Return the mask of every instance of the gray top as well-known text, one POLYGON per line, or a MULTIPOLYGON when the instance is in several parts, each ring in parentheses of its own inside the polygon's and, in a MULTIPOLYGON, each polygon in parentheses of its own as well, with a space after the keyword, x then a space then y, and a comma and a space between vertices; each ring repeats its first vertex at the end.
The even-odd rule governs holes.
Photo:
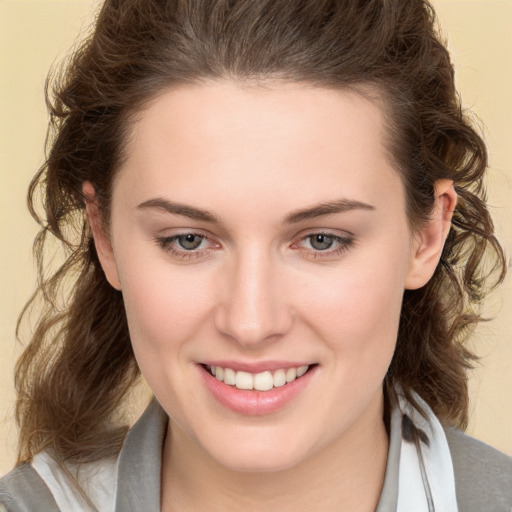
MULTIPOLYGON (((459 512, 512 512, 512 459, 491 447, 453 428, 446 428, 445 430, 453 461, 459 512)), ((153 400, 143 415, 128 433, 120 455, 117 488, 116 512, 129 512, 141 510, 148 512, 160 512, 160 488, 161 454, 168 418, 157 401, 153 400)), ((0 480, 0 502, 10 512, 60 512, 50 491, 36 471, 29 464, 21 464, 0 480)), ((401 437, 400 429, 392 429, 389 452, 384 485, 376 512, 392 512, 396 511, 401 437)), ((397 419, 392 415, 392 422, 397 419)))
POLYGON ((459 512, 512 512, 512 458, 450 426, 445 431, 450 449, 454 468, 457 498, 459 512))

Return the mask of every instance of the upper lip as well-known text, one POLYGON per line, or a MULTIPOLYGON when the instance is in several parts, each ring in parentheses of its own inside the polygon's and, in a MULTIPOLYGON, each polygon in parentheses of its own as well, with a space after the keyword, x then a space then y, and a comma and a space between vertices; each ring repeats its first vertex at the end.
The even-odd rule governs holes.
POLYGON ((216 366, 224 368, 229 368, 235 371, 244 371, 250 373, 259 373, 265 371, 274 371, 280 369, 297 368, 303 366, 310 366, 314 363, 302 362, 296 362, 281 360, 273 360, 253 362, 247 362, 232 360, 211 360, 202 362, 201 364, 209 366, 216 366))

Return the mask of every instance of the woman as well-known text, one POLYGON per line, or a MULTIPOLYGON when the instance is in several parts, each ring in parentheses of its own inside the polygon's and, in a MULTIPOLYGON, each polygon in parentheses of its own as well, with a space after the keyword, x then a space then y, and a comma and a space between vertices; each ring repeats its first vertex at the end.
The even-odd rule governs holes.
POLYGON ((45 220, 36 247, 41 263, 47 234, 55 236, 69 249, 69 258, 56 274, 42 278, 39 293, 46 306, 16 372, 20 450, 18 466, 0 482, 0 501, 7 510, 193 511, 200 510, 502 511, 512 508, 512 462, 506 456, 462 434, 468 415, 467 372, 474 358, 462 342, 479 319, 478 306, 488 290, 504 278, 505 261, 483 198, 486 146, 464 117, 455 92, 449 55, 436 34, 432 9, 423 0, 326 1, 310 0, 106 0, 91 38, 77 51, 54 92, 49 159, 31 185, 30 198, 42 186, 45 196, 45 220), (144 415, 128 433, 118 420, 120 406, 141 372, 155 396, 144 415), (74 277, 65 309, 56 300, 74 277))

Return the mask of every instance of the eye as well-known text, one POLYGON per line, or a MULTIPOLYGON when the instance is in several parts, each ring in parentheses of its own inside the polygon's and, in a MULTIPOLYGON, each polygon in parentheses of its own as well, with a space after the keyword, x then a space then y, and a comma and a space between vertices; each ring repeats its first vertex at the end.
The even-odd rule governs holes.
POLYGON ((354 238, 350 236, 341 236, 330 233, 318 232, 320 233, 311 233, 301 238, 300 242, 291 246, 300 250, 304 256, 315 259, 324 258, 334 258, 340 255, 349 249, 354 243, 354 238), (305 245, 301 245, 307 242, 305 245))
POLYGON ((204 238, 200 235, 191 233, 184 235, 178 235, 176 239, 180 247, 181 247, 187 250, 192 250, 197 249, 200 245, 204 238))
POLYGON ((167 237, 156 237, 157 244, 163 249, 177 259, 188 260, 205 256, 213 250, 211 245, 215 246, 215 244, 202 234, 191 232, 189 232, 167 237))
POLYGON ((310 241, 311 245, 314 249, 322 251, 328 249, 333 245, 335 240, 334 237, 323 234, 315 234, 307 237, 310 241))

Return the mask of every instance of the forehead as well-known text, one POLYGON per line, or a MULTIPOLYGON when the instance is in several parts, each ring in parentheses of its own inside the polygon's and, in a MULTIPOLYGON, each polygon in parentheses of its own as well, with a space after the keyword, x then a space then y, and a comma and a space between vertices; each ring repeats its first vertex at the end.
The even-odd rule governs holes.
POLYGON ((253 86, 225 81, 182 87, 165 92, 153 100, 135 119, 126 149, 126 159, 118 178, 124 194, 132 195, 142 200, 157 195, 168 194, 176 201, 194 198, 200 202, 213 202, 223 197, 246 208, 253 198, 292 207, 294 200, 305 203, 331 199, 335 196, 343 196, 367 202, 375 202, 392 182, 395 194, 400 189, 401 183, 386 148, 384 115, 378 104, 353 91, 326 89, 303 84, 278 83, 262 86, 253 86))

